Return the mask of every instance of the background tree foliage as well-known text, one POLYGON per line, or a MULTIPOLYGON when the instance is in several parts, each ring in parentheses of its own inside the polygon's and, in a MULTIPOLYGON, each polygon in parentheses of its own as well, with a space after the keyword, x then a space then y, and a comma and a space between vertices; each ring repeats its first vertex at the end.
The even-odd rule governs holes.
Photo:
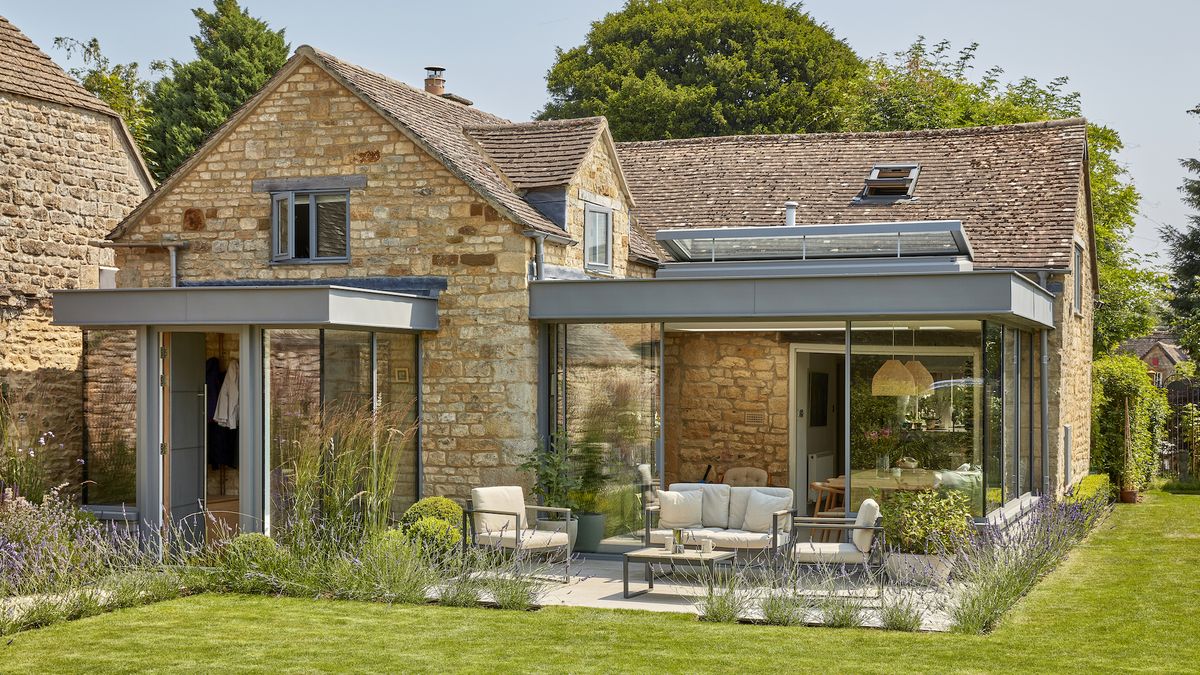
POLYGON ((635 140, 754 133, 818 131, 836 129, 834 97, 837 83, 853 75, 862 65, 853 51, 795 5, 775 0, 631 0, 626 7, 593 23, 584 44, 566 51, 560 49, 546 79, 551 98, 538 117, 550 119, 605 115, 618 139, 635 140))
POLYGON ((71 68, 69 72, 89 91, 106 103, 121 116, 147 162, 152 162, 153 153, 148 141, 151 113, 148 102, 150 86, 141 76, 138 63, 114 64, 102 54, 99 42, 95 37, 85 42, 68 37, 55 37, 54 46, 66 52, 68 59, 78 58, 83 65, 71 68))
MULTIPOLYGON (((1162 228, 1161 234, 1169 245, 1169 268, 1171 280, 1171 323, 1177 334, 1181 345, 1192 355, 1200 355, 1200 158, 1187 158, 1179 160, 1189 175, 1185 177, 1180 189, 1183 194, 1183 201, 1196 212, 1188 217, 1188 224, 1181 230, 1168 226, 1162 228)), ((1188 112, 1200 117, 1200 105, 1188 112)))
MULTIPOLYGON (((879 131, 930 128, 946 128, 1030 122, 1081 116, 1079 93, 1066 91, 1067 77, 1057 78, 1044 86, 1028 76, 1011 83, 1001 83, 1002 69, 993 66, 977 82, 970 77, 977 45, 973 44, 955 53, 945 40, 931 47, 919 37, 909 49, 891 56, 869 59, 862 75, 844 84, 846 95, 839 97, 843 107, 839 114, 841 128, 850 131, 879 131)), ((1157 323, 1165 282, 1129 245, 1140 198, 1125 169, 1115 158, 1124 146, 1117 131, 1102 125, 1088 124, 1090 182, 1097 251, 1100 303, 1095 316, 1094 347, 1098 355, 1112 352, 1122 341, 1150 333, 1157 323)))
POLYGON ((215 0, 213 13, 200 8, 192 10, 199 23, 200 33, 191 39, 196 55, 195 60, 184 62, 173 60, 154 64, 155 69, 165 73, 153 86, 149 102, 153 113, 150 128, 150 141, 156 161, 154 169, 160 179, 168 175, 199 147, 203 140, 225 121, 231 113, 260 89, 288 58, 291 46, 284 40, 284 30, 272 31, 265 21, 251 16, 233 0, 215 0))
POLYGON ((55 38, 55 46, 67 52, 69 58, 79 56, 83 65, 69 71, 90 91, 106 102, 124 119, 150 168, 159 180, 166 178, 235 110, 259 90, 287 60, 291 47, 284 39, 284 30, 273 31, 264 20, 252 17, 234 0, 214 0, 214 12, 198 8, 192 10, 199 24, 199 34, 190 38, 197 57, 191 61, 154 61, 150 69, 162 76, 153 84, 141 78, 137 63, 113 64, 102 54, 98 40, 93 38, 86 42, 66 37, 55 38))

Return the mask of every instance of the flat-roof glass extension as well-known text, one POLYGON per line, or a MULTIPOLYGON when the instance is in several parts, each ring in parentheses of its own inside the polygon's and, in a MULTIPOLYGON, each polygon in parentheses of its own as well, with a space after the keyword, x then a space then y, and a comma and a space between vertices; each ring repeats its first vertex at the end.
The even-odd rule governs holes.
POLYGON ((910 222, 715 228, 685 228, 657 231, 656 238, 678 262, 703 262, 769 260, 824 260, 844 258, 900 258, 942 256, 971 257, 971 249, 960 221, 921 221, 910 222))

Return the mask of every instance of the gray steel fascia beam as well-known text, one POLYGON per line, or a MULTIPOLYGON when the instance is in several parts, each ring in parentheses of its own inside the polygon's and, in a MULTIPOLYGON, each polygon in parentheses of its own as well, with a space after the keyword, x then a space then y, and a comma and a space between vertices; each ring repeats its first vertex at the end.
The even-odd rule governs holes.
POLYGON ((1051 326, 1044 314, 1052 311, 1051 296, 1031 282, 1012 273, 950 273, 928 274, 797 277, 680 279, 564 280, 533 282, 530 286, 530 315, 533 320, 572 322, 618 322, 704 320, 894 318, 981 318, 998 316, 1027 325, 1051 326))

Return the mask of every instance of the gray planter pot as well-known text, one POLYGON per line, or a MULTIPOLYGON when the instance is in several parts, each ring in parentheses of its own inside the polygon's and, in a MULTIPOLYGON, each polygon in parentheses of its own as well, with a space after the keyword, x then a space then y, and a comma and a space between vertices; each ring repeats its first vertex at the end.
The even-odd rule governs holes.
MULTIPOLYGON (((578 516, 573 515, 568 525, 568 531, 569 542, 573 552, 576 548, 576 543, 578 538, 579 528, 579 521, 578 516)), ((550 531, 561 531, 562 527, 562 522, 561 518, 557 520, 545 518, 537 520, 536 529, 550 531)))
POLYGON ((579 532, 577 543, 577 549, 586 552, 597 552, 604 537, 606 514, 578 514, 579 532))

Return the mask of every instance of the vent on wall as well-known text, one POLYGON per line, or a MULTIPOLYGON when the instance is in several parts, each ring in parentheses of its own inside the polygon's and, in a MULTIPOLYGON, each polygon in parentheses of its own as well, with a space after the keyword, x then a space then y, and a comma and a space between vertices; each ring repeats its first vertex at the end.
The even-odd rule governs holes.
POLYGON ((746 425, 757 426, 764 426, 766 423, 766 414, 762 412, 746 412, 744 415, 744 421, 746 425))

